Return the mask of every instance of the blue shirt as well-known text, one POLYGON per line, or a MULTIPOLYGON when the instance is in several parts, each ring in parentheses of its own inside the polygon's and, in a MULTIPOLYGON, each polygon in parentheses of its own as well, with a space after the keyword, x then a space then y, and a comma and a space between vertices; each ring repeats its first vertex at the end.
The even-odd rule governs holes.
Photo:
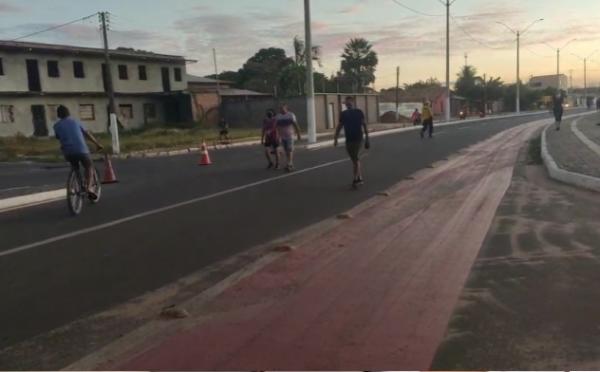
POLYGON ((357 142, 363 140, 363 130, 362 125, 365 119, 364 113, 359 109, 353 108, 342 112, 340 117, 340 121, 344 128, 345 137, 347 142, 357 142))
POLYGON ((85 140, 84 135, 85 128, 76 120, 69 117, 59 120, 54 126, 55 137, 61 142, 61 149, 64 155, 89 154, 90 152, 85 140))

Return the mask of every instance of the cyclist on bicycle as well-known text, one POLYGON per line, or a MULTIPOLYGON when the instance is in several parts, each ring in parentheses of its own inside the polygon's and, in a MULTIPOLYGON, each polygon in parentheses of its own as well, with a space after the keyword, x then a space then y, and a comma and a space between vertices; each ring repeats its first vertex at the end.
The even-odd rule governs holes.
POLYGON ((70 163, 73 168, 77 168, 81 162, 85 170, 85 188, 91 200, 95 200, 99 197, 91 189, 91 184, 93 176, 93 163, 91 157, 90 152, 85 140, 86 138, 93 143, 99 151, 103 149, 103 147, 90 132, 85 129, 80 122, 72 118, 67 107, 60 105, 57 109, 57 115, 60 120, 54 125, 54 129, 55 137, 61 142, 61 150, 66 160, 70 163))

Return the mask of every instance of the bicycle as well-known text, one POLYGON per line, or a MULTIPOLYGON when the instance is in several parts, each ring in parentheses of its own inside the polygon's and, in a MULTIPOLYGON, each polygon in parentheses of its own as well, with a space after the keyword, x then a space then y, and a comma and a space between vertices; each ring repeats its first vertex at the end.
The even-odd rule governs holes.
POLYGON ((93 200, 89 197, 88 193, 85 187, 85 176, 82 175, 81 166, 82 165, 78 164, 72 166, 67 181, 67 204, 71 215, 75 216, 80 215, 83 209, 84 199, 88 199, 91 204, 96 204, 99 202, 101 195, 101 183, 96 166, 93 166, 91 185, 91 190, 96 194, 97 198, 93 200))

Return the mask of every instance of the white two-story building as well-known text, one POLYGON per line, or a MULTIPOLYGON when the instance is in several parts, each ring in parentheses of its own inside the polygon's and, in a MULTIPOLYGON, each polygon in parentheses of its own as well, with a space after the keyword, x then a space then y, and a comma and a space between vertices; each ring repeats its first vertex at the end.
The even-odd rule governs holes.
MULTIPOLYGON (((108 124, 108 99, 106 93, 106 68, 103 49, 23 42, 0 41, 0 136, 11 136, 19 133, 29 136, 52 136, 52 127, 56 119, 56 107, 63 104, 89 129, 95 132, 107 131, 108 124)), ((149 123, 171 123, 193 121, 191 98, 187 90, 186 59, 180 56, 165 55, 130 49, 119 48, 110 52, 110 57, 118 120, 125 129, 139 128, 149 123)))

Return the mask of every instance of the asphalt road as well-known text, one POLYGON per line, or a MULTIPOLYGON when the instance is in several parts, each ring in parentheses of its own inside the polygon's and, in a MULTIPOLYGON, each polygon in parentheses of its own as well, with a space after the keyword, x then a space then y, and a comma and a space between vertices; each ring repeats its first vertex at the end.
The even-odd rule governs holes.
POLYGON ((112 306, 164 285, 230 256, 340 213, 390 187, 413 173, 462 149, 511 127, 549 116, 543 115, 463 124, 439 129, 434 140, 421 141, 415 131, 374 138, 365 165, 366 185, 358 191, 350 191, 351 167, 343 149, 298 150, 296 164, 299 171, 289 175, 266 170, 262 150, 257 147, 212 152, 214 166, 198 167, 196 155, 117 162, 117 170, 121 183, 104 189, 103 199, 99 205, 86 207, 80 217, 71 218, 63 201, 0 214, 0 299, 0 349, 112 306))

